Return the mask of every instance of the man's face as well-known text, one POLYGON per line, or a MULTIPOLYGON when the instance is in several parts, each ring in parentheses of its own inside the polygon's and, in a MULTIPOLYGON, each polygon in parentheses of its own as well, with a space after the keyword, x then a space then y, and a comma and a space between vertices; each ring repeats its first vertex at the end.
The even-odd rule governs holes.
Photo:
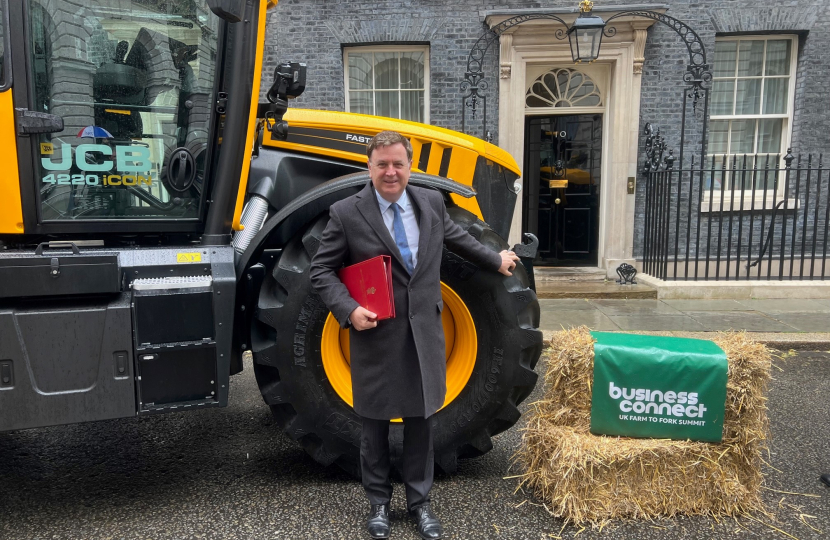
POLYGON ((368 161, 368 167, 374 188, 384 199, 390 202, 397 202, 401 196, 409 180, 411 168, 411 160, 408 159, 406 150, 402 144, 398 143, 393 145, 379 147, 374 149, 368 161))

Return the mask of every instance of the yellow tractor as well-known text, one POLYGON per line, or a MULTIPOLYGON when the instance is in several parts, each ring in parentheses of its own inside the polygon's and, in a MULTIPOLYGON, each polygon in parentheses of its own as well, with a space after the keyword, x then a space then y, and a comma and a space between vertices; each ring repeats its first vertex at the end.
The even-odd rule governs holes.
MULTIPOLYGON (((280 427, 319 462, 357 472, 360 423, 352 408, 348 331, 340 329, 308 282, 308 269, 333 202, 357 192, 367 181, 365 143, 380 130, 395 129, 411 139, 414 150, 412 183, 442 191, 451 217, 493 250, 504 249, 516 199, 517 164, 505 151, 483 141, 445 129, 406 121, 336 112, 287 109, 289 100, 304 91, 305 64, 280 63, 259 104, 266 12, 276 1, 189 0, 0 0, 3 48, 0 69, 0 147, 5 173, 0 180, 0 431, 227 406, 230 376, 243 370, 245 352, 250 350, 257 382, 280 427)), ((444 408, 436 414, 435 463, 452 472, 459 457, 477 456, 491 449, 491 436, 512 426, 519 418, 518 406, 538 380, 534 368, 542 348, 538 303, 532 287, 532 266, 520 266, 511 278, 485 271, 446 249, 442 269, 448 393, 444 408)), ((528 261, 534 257, 533 241, 516 247, 528 261)))

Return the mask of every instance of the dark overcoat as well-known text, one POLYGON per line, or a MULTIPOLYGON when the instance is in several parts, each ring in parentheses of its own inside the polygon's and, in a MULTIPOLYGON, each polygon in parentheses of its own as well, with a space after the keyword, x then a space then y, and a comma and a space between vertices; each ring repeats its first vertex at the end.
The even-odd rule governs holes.
POLYGON ((440 287, 440 269, 443 245, 485 269, 497 271, 502 262, 499 254, 484 246, 449 218, 441 192, 409 185, 406 189, 415 210, 420 233, 416 268, 411 276, 407 272, 396 244, 384 223, 371 181, 362 191, 331 206, 330 219, 310 268, 311 283, 342 327, 348 326, 348 316, 358 305, 335 274, 341 267, 382 255, 391 255, 396 318, 378 321, 377 327, 362 332, 350 327, 350 360, 355 411, 361 416, 374 419, 391 419, 401 417, 429 417, 443 405, 446 392, 446 368, 445 345, 441 316, 443 306, 440 287))

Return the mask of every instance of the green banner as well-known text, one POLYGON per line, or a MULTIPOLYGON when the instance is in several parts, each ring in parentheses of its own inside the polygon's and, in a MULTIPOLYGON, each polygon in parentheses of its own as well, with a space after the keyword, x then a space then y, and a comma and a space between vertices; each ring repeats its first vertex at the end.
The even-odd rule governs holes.
POLYGON ((710 341, 693 339, 598 332, 591 332, 594 339, 594 379, 591 414, 591 433, 598 434, 655 438, 688 439, 720 443, 722 437, 727 379, 727 359, 723 350, 710 341))

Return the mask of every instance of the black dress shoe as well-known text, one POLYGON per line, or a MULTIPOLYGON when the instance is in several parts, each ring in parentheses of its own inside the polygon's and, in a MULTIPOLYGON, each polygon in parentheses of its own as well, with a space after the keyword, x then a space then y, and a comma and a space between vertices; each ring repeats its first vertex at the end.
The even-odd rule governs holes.
POLYGON ((370 536, 374 539, 385 539, 389 537, 391 529, 389 515, 389 504, 381 504, 379 505, 371 505, 371 510, 367 522, 367 530, 370 536))
POLYGON ((822 482, 829 487, 830 487, 830 473, 827 473, 820 476, 821 483, 822 482))
POLYGON ((411 514, 417 523, 417 529, 420 536, 425 540, 437 540, 442 538, 443 534, 443 529, 440 521, 431 510, 429 503, 425 503, 411 511, 411 514))

